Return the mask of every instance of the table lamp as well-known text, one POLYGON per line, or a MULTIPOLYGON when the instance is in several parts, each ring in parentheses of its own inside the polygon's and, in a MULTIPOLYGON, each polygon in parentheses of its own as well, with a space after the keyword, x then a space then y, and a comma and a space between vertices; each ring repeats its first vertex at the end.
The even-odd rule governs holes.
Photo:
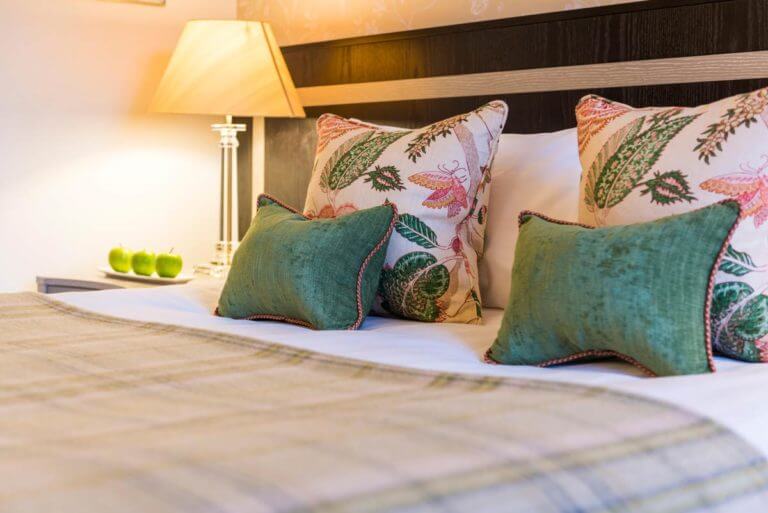
POLYGON ((237 192, 237 163, 238 133, 246 130, 246 125, 233 123, 233 116, 257 117, 304 117, 303 109, 286 65, 269 24, 260 22, 228 20, 199 20, 188 22, 179 40, 150 107, 151 111, 163 113, 221 115, 226 116, 226 122, 212 125, 212 129, 220 134, 221 164, 221 175, 219 239, 214 257, 209 265, 198 266, 198 270, 214 275, 226 274, 239 239, 237 192))

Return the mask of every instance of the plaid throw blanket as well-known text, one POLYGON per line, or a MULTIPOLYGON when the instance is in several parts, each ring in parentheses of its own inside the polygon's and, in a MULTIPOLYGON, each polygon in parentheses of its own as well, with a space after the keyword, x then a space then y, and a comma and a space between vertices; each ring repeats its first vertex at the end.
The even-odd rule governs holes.
POLYGON ((367 364, 221 334, 109 318, 83 312, 36 294, 0 295, 0 512, 185 512, 601 512, 767 512, 768 474, 765 460, 739 438, 710 421, 663 404, 599 389, 530 381, 423 372, 367 364))

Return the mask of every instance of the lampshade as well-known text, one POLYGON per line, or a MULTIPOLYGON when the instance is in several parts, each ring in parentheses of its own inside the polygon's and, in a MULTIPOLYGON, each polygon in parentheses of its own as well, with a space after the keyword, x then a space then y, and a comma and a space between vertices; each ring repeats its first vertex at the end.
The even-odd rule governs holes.
POLYGON ((200 20, 188 22, 182 34, 151 105, 151 111, 169 113, 280 117, 304 117, 304 112, 286 65, 269 24, 260 22, 225 20, 200 20))

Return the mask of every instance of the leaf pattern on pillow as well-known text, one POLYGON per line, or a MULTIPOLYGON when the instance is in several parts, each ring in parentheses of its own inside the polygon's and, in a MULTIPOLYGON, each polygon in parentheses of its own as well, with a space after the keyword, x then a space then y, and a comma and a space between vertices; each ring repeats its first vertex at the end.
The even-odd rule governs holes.
POLYGON ((584 202, 589 212, 593 213, 597 211, 598 207, 596 195, 597 187, 597 182, 604 170, 608 161, 613 157, 622 146, 626 140, 634 138, 642 127, 645 118, 639 118, 634 120, 612 133, 593 161, 586 175, 584 186, 584 202))
MULTIPOLYGON (((764 287, 760 290, 754 290, 752 286, 741 281, 718 281, 713 291, 711 310, 711 336, 714 349, 729 357, 750 361, 765 361, 768 357, 768 297, 764 293, 768 287, 764 287)), ((753 273, 765 273, 768 266, 758 266, 747 252, 739 251, 729 244, 718 269, 722 273, 733 276, 740 277, 753 273)))
POLYGON ((581 101, 576 108, 576 117, 578 126, 577 135, 579 150, 582 153, 593 137, 606 127, 610 123, 615 120, 620 116, 631 110, 628 106, 610 101, 596 96, 589 96, 581 101))
POLYGON ((401 191, 406 189, 400 176, 400 171, 394 166, 375 166, 375 168, 364 173, 365 177, 364 183, 370 183, 373 189, 380 192, 389 191, 401 191))
POLYGON ((386 132, 370 131, 351 138, 340 145, 329 158, 322 170, 320 178, 320 187, 324 192, 337 191, 349 186, 366 173, 381 155, 387 147, 400 138, 410 133, 409 131, 386 132))
POLYGON ((708 126, 697 140, 697 144, 693 149, 699 153, 699 159, 709 164, 711 158, 715 157, 718 152, 722 150, 730 135, 735 134, 737 128, 742 126, 749 128, 751 124, 756 122, 759 115, 767 126, 768 122, 765 115, 768 104, 768 87, 742 95, 736 98, 734 105, 728 108, 719 121, 708 126))
POLYGON ((711 316, 712 316, 712 344, 720 352, 731 357, 752 361, 759 361, 761 357, 760 349, 756 343, 768 335, 768 297, 760 291, 755 291, 749 284, 738 281, 717 283, 713 293, 711 316))
POLYGON ((588 174, 585 193, 585 202, 588 209, 594 213, 596 225, 603 225, 610 210, 628 196, 634 189, 643 184, 642 180, 652 169, 662 154, 667 145, 680 131, 691 123, 699 115, 678 116, 680 109, 672 108, 653 115, 640 117, 613 135, 606 143, 594 161, 588 174), (647 122, 648 126, 642 131, 647 122))
POLYGON ((466 121, 469 117, 471 113, 465 113, 438 122, 428 126, 419 133, 408 145, 406 149, 406 153, 409 159, 415 163, 426 151, 429 146, 439 137, 447 137, 457 125, 466 121))
POLYGON ((729 244, 718 269, 719 271, 736 276, 743 276, 752 272, 764 272, 767 268, 757 266, 751 256, 745 252, 738 251, 729 244))
POLYGON ((663 172, 655 172, 654 177, 640 184, 646 188, 641 191, 641 195, 646 195, 650 194, 651 202, 661 205, 668 205, 679 202, 685 201, 689 203, 695 201, 696 197, 691 194, 691 188, 686 175, 679 170, 663 172))
POLYGON ((406 239, 426 249, 431 249, 439 247, 436 233, 424 222, 414 215, 406 213, 400 215, 395 225, 395 230, 406 239))
MULTIPOLYGON (((455 116, 432 124, 419 131, 418 135, 406 146, 406 154, 411 161, 416 163, 418 159, 424 155, 432 143, 441 137, 447 137, 464 123, 468 121, 471 115, 477 116, 484 124, 489 134, 496 130, 501 131, 504 126, 490 127, 483 116, 483 112, 490 111, 506 119, 506 115, 507 107, 505 103, 498 101, 492 101, 471 112, 455 116)), ((494 137, 489 138, 489 145, 493 141, 494 137)))
POLYGON ((449 289, 450 277, 449 272, 443 263, 438 262, 435 256, 426 252, 417 251, 406 254, 399 258, 393 267, 383 270, 380 285, 380 294, 383 298, 382 305, 386 310, 399 316, 423 321, 432 322, 440 321, 444 316, 444 311, 438 300, 449 289))
MULTIPOLYGON (((468 319, 464 322, 472 322, 481 316, 481 305, 479 295, 476 290, 477 280, 461 239, 458 235, 451 240, 449 245, 440 245, 436 232, 423 221, 414 215, 405 213, 399 216, 394 229, 399 235, 416 245, 428 250, 438 248, 452 253, 438 258, 430 253, 419 251, 409 253, 400 258, 393 267, 384 266, 379 292, 382 307, 389 312, 399 316, 427 321, 441 321, 448 317, 456 319, 468 319), (422 286, 423 279, 430 283, 438 277, 440 284, 445 277, 445 287, 428 287, 434 294, 427 294, 422 286), (460 283, 469 283, 465 295, 458 294, 460 283)), ((466 220, 457 227, 457 233, 462 230, 466 220)))
POLYGON ((357 120, 343 118, 339 116, 331 114, 323 114, 317 121, 317 127, 318 141, 316 149, 316 153, 322 152, 332 140, 343 136, 350 131, 362 129, 376 129, 376 126, 357 120))

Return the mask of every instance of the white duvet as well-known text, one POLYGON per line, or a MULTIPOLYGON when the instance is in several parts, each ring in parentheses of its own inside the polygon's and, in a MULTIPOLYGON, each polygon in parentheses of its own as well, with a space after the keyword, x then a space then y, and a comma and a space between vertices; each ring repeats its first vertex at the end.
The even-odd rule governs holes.
POLYGON ((717 372, 713 374, 665 378, 647 378, 630 365, 619 362, 576 364, 546 369, 524 366, 489 365, 482 362, 482 355, 494 340, 503 312, 495 309, 486 309, 484 325, 431 324, 369 316, 358 332, 332 331, 320 332, 277 322, 238 321, 212 316, 222 282, 218 280, 200 279, 187 285, 81 293, 60 294, 55 297, 77 307, 104 314, 137 320, 186 326, 239 335, 335 355, 414 368, 495 376, 508 376, 596 385, 665 401, 708 417, 736 432, 768 456, 768 364, 749 364, 716 357, 717 372))

